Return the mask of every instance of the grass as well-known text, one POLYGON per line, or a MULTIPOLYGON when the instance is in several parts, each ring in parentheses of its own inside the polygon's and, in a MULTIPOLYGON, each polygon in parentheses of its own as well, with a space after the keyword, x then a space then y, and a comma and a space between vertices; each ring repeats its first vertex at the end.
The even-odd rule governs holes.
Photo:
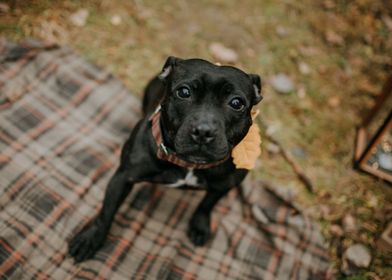
POLYGON ((0 17, 0 34, 14 40, 21 40, 27 37, 36 37, 69 45, 93 62, 111 71, 124 82, 133 93, 140 96, 147 81, 161 69, 163 63, 168 55, 183 57, 200 57, 214 61, 208 49, 209 43, 218 41, 235 50, 240 58, 236 65, 249 72, 259 73, 265 80, 264 100, 260 106, 262 118, 268 123, 280 127, 275 135, 289 151, 296 148, 304 149, 306 157, 297 159, 317 187, 315 196, 306 194, 287 163, 278 156, 265 152, 265 140, 261 167, 253 172, 254 176, 292 187, 297 188, 300 194, 298 200, 307 209, 313 209, 311 214, 320 222, 336 267, 340 265, 330 228, 331 224, 339 224, 346 213, 350 213, 356 217, 359 228, 356 234, 345 233, 343 245, 360 242, 368 246, 373 254, 373 261, 369 270, 347 279, 388 278, 392 271, 387 265, 392 258, 376 252, 375 242, 386 224, 384 207, 392 204, 392 189, 381 181, 352 169, 353 146, 356 126, 374 102, 374 96, 380 89, 391 66, 384 58, 391 56, 391 32, 380 19, 372 14, 383 1, 362 0, 357 3, 343 0, 331 1, 335 6, 327 9, 318 1, 272 0, 217 1, 149 0, 120 1, 98 0, 79 1, 71 0, 59 1, 35 0, 31 1, 17 1, 14 10, 0 17), (287 73, 294 81, 297 89, 301 88, 305 93, 305 97, 300 97, 297 90, 287 95, 277 94, 268 84, 268 78, 279 72, 287 73), (73 26, 68 20, 69 15, 81 8, 86 8, 90 13, 86 25, 82 27, 73 26), (324 35, 327 28, 341 35, 345 43, 338 45, 327 42, 324 35), (298 69, 298 62, 306 62, 312 70, 309 75, 302 75, 298 69), (110 23, 111 16, 116 14, 122 16, 122 23, 116 27, 110 23), (275 32, 278 26, 286 27, 288 34, 282 37, 275 32), (326 218, 322 213, 322 207, 329 207, 332 213, 326 218), (336 107, 329 104, 332 96, 340 101, 336 107), (371 37, 373 44, 367 43, 365 33, 371 37))

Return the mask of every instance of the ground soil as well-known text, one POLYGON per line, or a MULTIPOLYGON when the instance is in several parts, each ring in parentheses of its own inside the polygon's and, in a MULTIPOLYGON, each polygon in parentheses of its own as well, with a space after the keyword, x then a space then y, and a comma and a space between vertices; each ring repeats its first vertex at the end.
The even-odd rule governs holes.
POLYGON ((172 55, 185 58, 199 57, 214 61, 218 59, 210 52, 210 45, 216 41, 233 50, 239 57, 232 63, 248 72, 261 74, 264 81, 264 99, 260 105, 261 117, 274 135, 305 171, 315 186, 315 194, 308 194, 290 166, 273 148, 267 140, 263 140, 263 152, 258 166, 251 175, 292 189, 298 194, 297 203, 321 225, 338 276, 344 278, 341 273, 342 253, 351 244, 359 242, 368 247, 372 255, 371 266, 352 275, 350 279, 392 279, 392 253, 381 253, 375 244, 392 215, 392 187, 380 180, 353 169, 352 162, 356 127, 373 105, 376 97, 392 68, 392 4, 381 0, 336 1, 250 0, 187 1, 183 0, 84 1, 14 0, 0 3, 0 35, 16 40, 32 37, 69 45, 91 61, 111 71, 125 83, 133 94, 140 96, 145 85, 152 76, 160 71, 167 56, 172 55), (295 88, 286 94, 276 92, 269 81, 278 73, 287 74, 295 88), (81 9, 89 11, 86 21, 80 27, 72 23, 70 16, 81 9), (347 219, 355 224, 354 230, 344 230, 347 219))

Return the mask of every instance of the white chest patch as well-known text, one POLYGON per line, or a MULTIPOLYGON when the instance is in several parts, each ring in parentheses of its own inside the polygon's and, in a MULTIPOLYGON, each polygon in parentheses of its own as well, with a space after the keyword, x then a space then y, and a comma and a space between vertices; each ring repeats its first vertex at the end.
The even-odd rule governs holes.
POLYGON ((198 182, 198 178, 194 175, 193 170, 194 169, 189 169, 184 179, 180 179, 176 182, 172 184, 166 184, 165 186, 172 188, 175 188, 185 185, 196 187, 201 185, 198 182))

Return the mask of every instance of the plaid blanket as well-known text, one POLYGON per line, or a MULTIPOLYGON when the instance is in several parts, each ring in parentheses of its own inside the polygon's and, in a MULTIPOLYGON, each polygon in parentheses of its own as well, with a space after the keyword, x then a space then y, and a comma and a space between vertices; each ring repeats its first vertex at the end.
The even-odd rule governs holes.
POLYGON ((107 240, 92 260, 76 265, 67 254, 67 241, 98 213, 107 183, 118 163, 120 148, 140 115, 139 100, 130 94, 123 84, 107 72, 87 62, 68 48, 34 41, 16 44, 0 39, 0 247, 0 279, 232 279, 324 279, 329 277, 328 269, 330 264, 317 227, 283 196, 262 182, 247 180, 241 191, 234 189, 219 203, 213 213, 212 222, 214 237, 205 247, 194 247, 187 238, 185 232, 191 215, 203 195, 203 191, 170 189, 146 184, 138 184, 118 212, 107 240))

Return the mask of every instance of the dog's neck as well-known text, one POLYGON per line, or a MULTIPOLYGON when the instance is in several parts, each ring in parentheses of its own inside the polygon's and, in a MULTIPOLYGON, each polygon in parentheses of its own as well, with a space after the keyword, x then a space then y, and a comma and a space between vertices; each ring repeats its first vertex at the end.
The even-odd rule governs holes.
POLYGON ((173 136, 169 135, 168 130, 169 132, 169 126, 168 126, 164 116, 161 112, 160 115, 159 121, 160 125, 160 129, 162 140, 162 142, 167 149, 173 151, 175 151, 174 145, 174 141, 173 136))
POLYGON ((162 107, 158 106, 154 113, 151 115, 150 120, 152 124, 152 134, 157 146, 157 157, 161 160, 167 161, 184 168, 193 169, 205 169, 209 168, 214 167, 221 164, 227 160, 231 156, 229 155, 221 160, 215 162, 205 163, 196 163, 187 161, 178 157, 172 147, 172 145, 168 146, 164 139, 168 137, 163 130, 162 132, 161 121, 161 108, 162 107))

